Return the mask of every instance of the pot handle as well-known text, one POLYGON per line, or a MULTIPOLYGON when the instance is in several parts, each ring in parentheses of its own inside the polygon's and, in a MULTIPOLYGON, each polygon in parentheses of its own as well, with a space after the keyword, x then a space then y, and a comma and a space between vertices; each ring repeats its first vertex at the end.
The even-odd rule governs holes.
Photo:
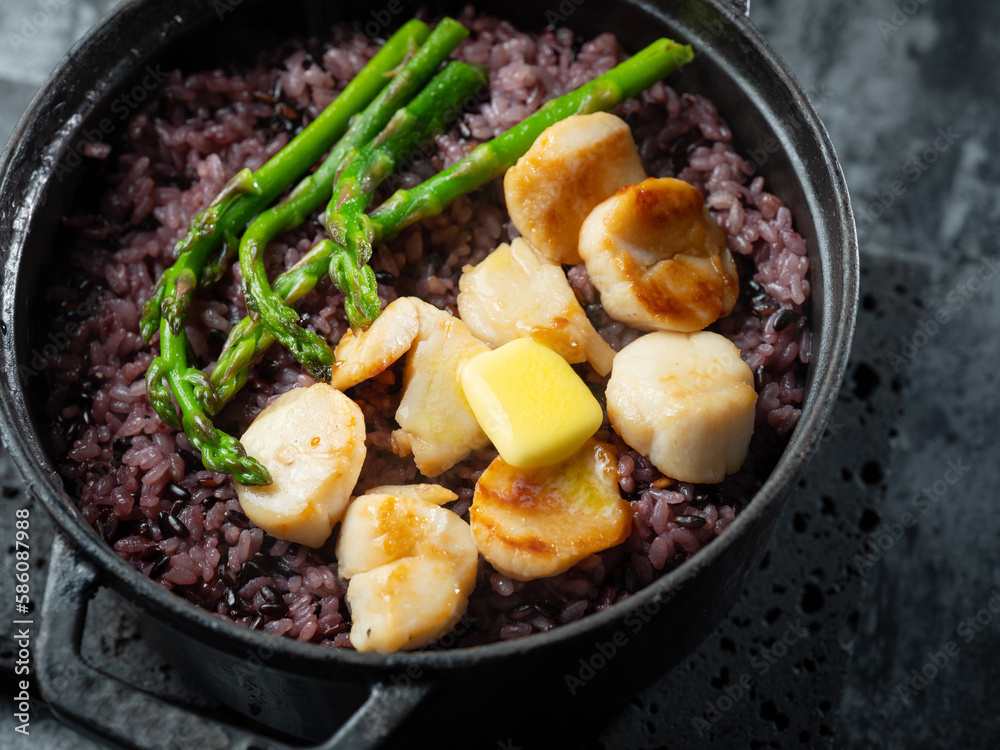
MULTIPOLYGON (((44 699, 58 716, 89 732, 139 750, 184 750, 191 747, 242 750, 309 750, 299 745, 292 746, 243 728, 212 719, 135 688, 91 667, 80 655, 87 603, 100 586, 98 569, 81 556, 65 536, 57 532, 51 551, 47 583, 41 610, 37 645, 34 655, 37 684, 44 699)), ((381 746, 428 694, 431 685, 392 686, 379 682, 371 685, 368 699, 332 737, 312 750, 370 750, 381 746)))

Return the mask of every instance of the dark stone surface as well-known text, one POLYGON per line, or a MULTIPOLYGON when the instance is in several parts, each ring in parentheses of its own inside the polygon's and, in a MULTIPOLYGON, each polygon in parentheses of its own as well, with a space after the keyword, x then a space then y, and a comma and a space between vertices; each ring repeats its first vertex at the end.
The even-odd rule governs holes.
MULTIPOLYGON (((985 0, 880 2, 856 0, 753 0, 752 17, 809 91, 831 133, 850 185, 861 234, 863 298, 851 368, 823 447, 791 499, 763 563, 725 622, 681 665, 622 709, 569 735, 486 722, 476 747, 698 748, 702 747, 981 747, 1000 735, 1000 703, 995 690, 1000 633, 989 605, 1000 611, 1000 517, 991 512, 999 491, 1000 444, 997 440, 1000 298, 995 276, 1000 203, 998 68, 1000 60, 1000 7, 985 0)), ((109 0, 58 2, 30 40, 23 31, 42 5, 28 0, 4 0, 0 13, 0 138, 5 141, 31 93, 75 37, 113 3, 109 0)), ((128 682, 227 715, 190 691, 152 653, 106 592, 90 609, 84 649, 88 661, 128 682)), ((39 705, 28 741, 13 733, 11 711, 0 712, 0 746, 22 748, 98 748, 61 725, 39 705)), ((0 540, 4 547, 0 602, 10 602, 14 510, 31 505, 4 456, 1 462, 0 540)), ((40 507, 32 511, 33 593, 40 595, 51 531, 40 507)), ((9 697, 13 687, 12 618, 0 618, 0 692, 9 697)))

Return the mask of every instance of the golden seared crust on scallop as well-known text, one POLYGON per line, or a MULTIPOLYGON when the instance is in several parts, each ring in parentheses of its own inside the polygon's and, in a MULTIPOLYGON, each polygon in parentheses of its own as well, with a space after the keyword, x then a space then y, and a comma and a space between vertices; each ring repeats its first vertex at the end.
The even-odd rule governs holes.
POLYGON ((590 211, 621 187, 641 181, 646 176, 629 127, 622 119, 610 114, 601 112, 568 117, 545 130, 523 156, 505 174, 504 187, 507 209, 513 223, 524 237, 541 253, 556 263, 577 264, 581 262, 577 247, 581 224, 590 211))
POLYGON ((621 544, 628 536, 631 526, 631 506, 621 497, 618 487, 617 458, 610 446, 591 438, 575 455, 560 464, 532 469, 513 468, 499 457, 484 471, 477 484, 470 513, 470 524, 479 550, 495 569, 513 579, 524 581, 559 574, 593 553, 621 544))
POLYGON ((348 578, 401 558, 427 555, 448 557, 467 564, 469 556, 477 552, 467 524, 454 513, 418 496, 421 491, 410 497, 403 493, 407 488, 403 486, 394 494, 361 495, 353 500, 344 516, 336 550, 340 575, 348 578))
POLYGON ((606 391, 608 414, 614 428, 631 447, 647 456, 663 474, 678 480, 697 483, 720 483, 726 474, 738 471, 746 459, 753 430, 757 396, 753 386, 753 375, 733 343, 719 334, 704 331, 695 333, 655 332, 641 337, 619 351, 606 391))
POLYGON ((351 642, 357 650, 384 652, 417 648, 433 642, 448 632, 462 617, 475 584, 478 561, 478 553, 469 525, 458 516, 424 497, 441 497, 448 490, 434 491, 431 485, 418 485, 415 489, 406 486, 382 488, 392 493, 362 495, 354 499, 345 514, 336 546, 339 574, 349 579, 347 598, 352 618, 351 642))
POLYGON ((516 238, 508 245, 503 243, 476 266, 466 266, 459 283, 458 308, 461 317, 479 339, 495 348, 519 338, 531 338, 549 347, 571 364, 588 361, 602 377, 610 372, 615 352, 594 328, 572 290, 562 267, 544 257, 523 238, 516 238))
POLYGON ((235 486, 243 512, 256 524, 275 537, 315 547, 321 547, 344 512, 361 471, 366 454, 364 417, 360 408, 347 396, 326 384, 318 383, 307 388, 295 388, 281 395, 260 413, 241 438, 246 451, 264 465, 272 476, 272 484, 264 486, 235 486))
POLYGON ((471 584, 454 579, 454 568, 449 561, 433 558, 409 557, 358 575, 350 581, 347 596, 352 618, 351 643, 358 652, 390 653, 395 651, 416 649, 432 643, 447 634, 460 620, 468 605, 468 595, 474 587, 476 567, 472 567, 471 584))
POLYGON ((345 333, 336 347, 331 385, 339 390, 345 390, 379 374, 389 367, 408 351, 419 330, 420 322, 418 311, 410 297, 401 297, 390 303, 367 329, 357 334, 350 330, 345 333))
POLYGON ((739 294, 738 274, 723 231, 711 217, 700 192, 693 185, 671 178, 649 178, 638 184, 626 187, 594 209, 581 226, 579 249, 592 282, 601 294, 601 302, 608 315, 631 326, 647 330, 698 331, 731 312, 739 294))

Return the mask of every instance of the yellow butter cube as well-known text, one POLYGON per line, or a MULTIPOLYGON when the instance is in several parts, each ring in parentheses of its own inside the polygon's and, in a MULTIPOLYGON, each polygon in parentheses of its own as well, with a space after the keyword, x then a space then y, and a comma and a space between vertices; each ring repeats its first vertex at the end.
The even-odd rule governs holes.
POLYGON ((514 467, 530 468, 555 464, 573 455, 601 426, 603 419, 602 409, 586 384, 562 357, 540 343, 525 338, 512 341, 492 351, 478 355, 468 361, 461 373, 461 383, 466 398, 481 427, 507 463, 514 467))

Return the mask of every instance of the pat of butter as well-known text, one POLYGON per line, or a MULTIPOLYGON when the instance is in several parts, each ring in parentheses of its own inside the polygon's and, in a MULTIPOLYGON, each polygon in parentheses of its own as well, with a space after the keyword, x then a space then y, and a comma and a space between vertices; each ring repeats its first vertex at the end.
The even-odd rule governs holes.
POLYGON ((461 383, 466 398, 481 427, 507 463, 514 467, 530 468, 555 464, 573 456, 601 426, 603 419, 602 409, 586 384, 563 358, 547 347, 530 339, 522 338, 471 358, 462 370, 461 383))

